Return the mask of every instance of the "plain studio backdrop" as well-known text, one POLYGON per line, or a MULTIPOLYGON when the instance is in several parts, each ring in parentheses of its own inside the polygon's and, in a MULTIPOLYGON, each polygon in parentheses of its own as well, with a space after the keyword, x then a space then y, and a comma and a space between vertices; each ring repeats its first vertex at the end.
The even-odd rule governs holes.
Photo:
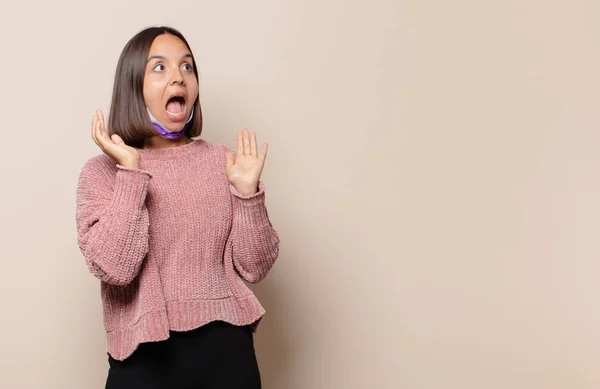
POLYGON ((270 218, 282 238, 280 257, 268 279, 253 288, 268 311, 255 339, 265 389, 340 388, 417 389, 600 388, 600 183, 600 95, 600 2, 579 0, 445 1, 372 0, 232 1, 2 1, 0 6, 1 104, 2 139, 1 146, 0 307, 0 388, 102 389, 108 368, 98 282, 88 271, 76 242, 75 201, 77 177, 85 160, 100 153, 90 136, 91 119, 96 107, 108 112, 116 61, 125 43, 144 26, 167 24, 178 28, 188 38, 200 67, 200 91, 205 120, 203 139, 235 147, 235 134, 246 126, 271 145, 264 173, 270 218))

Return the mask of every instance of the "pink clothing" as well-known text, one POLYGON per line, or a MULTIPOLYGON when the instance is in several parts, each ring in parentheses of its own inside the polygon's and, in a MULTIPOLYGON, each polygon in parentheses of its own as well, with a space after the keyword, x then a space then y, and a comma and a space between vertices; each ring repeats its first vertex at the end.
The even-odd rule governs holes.
POLYGON ((169 337, 169 331, 188 331, 218 319, 237 325, 254 324, 255 329, 265 311, 245 282, 256 283, 265 277, 278 257, 279 239, 269 220, 265 204, 265 185, 260 181, 258 194, 243 196, 228 182, 225 172, 227 146, 197 140, 186 145, 164 149, 142 149, 140 169, 129 169, 118 165, 108 156, 100 155, 87 161, 80 174, 77 190, 77 212, 78 243, 91 273, 101 280, 101 292, 108 351, 114 359, 123 360, 132 354, 140 343, 164 340, 169 337))

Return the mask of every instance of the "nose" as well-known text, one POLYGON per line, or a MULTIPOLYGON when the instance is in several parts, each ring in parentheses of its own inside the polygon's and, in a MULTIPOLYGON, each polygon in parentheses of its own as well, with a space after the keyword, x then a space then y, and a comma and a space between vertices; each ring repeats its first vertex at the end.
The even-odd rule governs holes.
POLYGON ((178 67, 176 68, 175 68, 171 75, 171 84, 177 84, 175 83, 182 84, 184 83, 184 80, 183 75, 181 71, 178 67))

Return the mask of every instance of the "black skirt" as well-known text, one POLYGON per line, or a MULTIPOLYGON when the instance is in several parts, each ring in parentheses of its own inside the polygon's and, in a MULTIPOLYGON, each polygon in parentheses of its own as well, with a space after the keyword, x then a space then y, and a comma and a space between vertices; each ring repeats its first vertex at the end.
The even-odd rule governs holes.
POLYGON ((236 326, 220 321, 215 321, 192 331, 180 332, 170 331, 170 338, 162 342, 142 343, 131 356, 123 361, 114 360, 109 354, 109 367, 106 389, 189 389, 193 388, 204 389, 261 389, 261 383, 259 370, 255 352, 252 329, 248 326, 236 326))

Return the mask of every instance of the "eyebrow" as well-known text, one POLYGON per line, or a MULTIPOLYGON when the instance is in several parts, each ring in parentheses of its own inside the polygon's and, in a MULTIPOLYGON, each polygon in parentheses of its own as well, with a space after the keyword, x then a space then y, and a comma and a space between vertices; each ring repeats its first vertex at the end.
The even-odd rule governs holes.
MULTIPOLYGON (((167 58, 161 55, 152 55, 154 56, 150 56, 147 60, 147 62, 151 61, 153 59, 158 59, 163 60, 167 58)), ((192 58, 192 55, 188 53, 184 55, 183 54, 182 59, 187 58, 192 58)))

